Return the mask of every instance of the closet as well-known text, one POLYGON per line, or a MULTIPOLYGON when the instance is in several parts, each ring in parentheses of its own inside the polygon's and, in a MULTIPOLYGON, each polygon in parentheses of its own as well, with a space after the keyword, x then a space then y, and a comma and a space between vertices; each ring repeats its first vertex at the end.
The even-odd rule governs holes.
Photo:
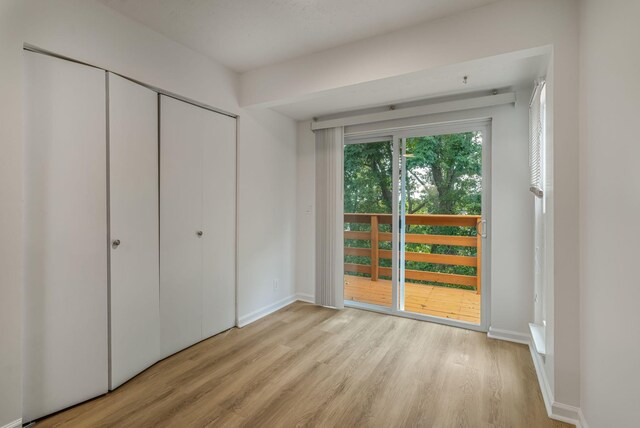
POLYGON ((165 357, 216 333, 232 327, 235 323, 235 288, 228 285, 235 283, 235 145, 223 143, 235 139, 235 119, 162 95, 160 99, 160 222, 161 226, 160 263, 161 280, 160 299, 162 356, 165 357))
POLYGON ((113 390, 161 359, 235 325, 236 191, 236 119, 170 96, 105 70, 38 53, 25 51, 25 122, 24 327, 23 422, 28 422, 113 390))

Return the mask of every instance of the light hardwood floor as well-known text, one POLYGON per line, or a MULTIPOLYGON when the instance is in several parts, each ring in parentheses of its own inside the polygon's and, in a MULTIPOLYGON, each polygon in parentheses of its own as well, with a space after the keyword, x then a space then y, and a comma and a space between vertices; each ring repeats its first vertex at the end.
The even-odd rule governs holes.
POLYGON ((209 426, 288 427, 299 426, 332 427, 557 427, 570 426, 547 418, 528 348, 523 345, 488 339, 485 334, 435 324, 351 309, 339 311, 298 302, 242 329, 233 329, 209 339, 158 363, 113 392, 38 422, 35 427, 200 427, 209 426))

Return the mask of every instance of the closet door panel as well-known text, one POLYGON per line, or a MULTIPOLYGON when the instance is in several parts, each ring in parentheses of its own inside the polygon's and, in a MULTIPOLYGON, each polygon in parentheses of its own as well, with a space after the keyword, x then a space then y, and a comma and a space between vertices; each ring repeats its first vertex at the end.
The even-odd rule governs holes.
POLYGON ((108 385, 107 288, 106 117, 105 72, 97 69, 35 53, 25 52, 25 185, 24 332, 23 422, 29 421, 105 393, 108 385))
POLYGON ((236 209, 236 120, 227 116, 207 111, 208 118, 209 138, 203 143, 203 227, 204 231, 203 242, 203 336, 208 337, 235 326, 235 307, 236 209))
POLYGON ((199 341, 202 337, 202 240, 197 233, 202 227, 202 154, 203 126, 202 109, 166 96, 161 96, 160 113, 160 276, 161 353, 164 358, 199 341))
POLYGON ((114 74, 108 73, 109 101, 110 213, 110 262, 111 274, 110 281, 111 339, 110 356, 111 371, 110 390, 115 388, 156 362, 159 357, 160 314, 159 310, 159 220, 158 191, 158 94, 148 89, 114 74))

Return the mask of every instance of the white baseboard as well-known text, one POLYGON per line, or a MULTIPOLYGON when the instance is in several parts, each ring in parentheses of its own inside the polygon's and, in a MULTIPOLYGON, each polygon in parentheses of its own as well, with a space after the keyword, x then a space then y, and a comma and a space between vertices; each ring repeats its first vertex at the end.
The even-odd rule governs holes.
POLYGON ((530 334, 521 333, 507 330, 497 329, 490 327, 487 335, 489 338, 508 341, 527 345, 530 351, 547 413, 550 418, 564 422, 576 425, 577 428, 588 428, 585 421, 580 408, 560 403, 555 401, 553 392, 548 381, 544 367, 542 357, 534 348, 530 334))
POLYGON ((259 309, 239 318, 237 326, 241 328, 285 307, 296 301, 300 301, 310 303, 315 303, 315 296, 307 293, 296 293, 278 301, 259 309))
POLYGON ((313 294, 303 293, 298 293, 296 294, 297 300, 309 303, 315 303, 315 297, 313 294))
POLYGON ((552 404, 552 412, 550 416, 553 420, 554 419, 576 425, 577 428, 584 428, 580 416, 580 408, 575 406, 565 405, 567 404, 559 403, 554 401, 552 404))
POLYGON ((284 298, 269 305, 265 306, 246 315, 238 318, 238 327, 243 327, 260 319, 272 313, 289 305, 297 300, 297 295, 294 294, 284 298))
POLYGON ((535 347, 530 346, 530 351, 536 373, 543 398, 546 409, 548 414, 552 414, 552 405, 554 401, 553 396, 548 379, 545 372, 542 359, 543 357, 535 351, 535 347))
POLYGON ((508 330, 497 329, 490 327, 487 335, 489 338, 508 341, 528 345, 530 345, 530 335, 526 333, 522 333, 508 330))
POLYGON ((543 359, 544 357, 535 350, 535 346, 531 343, 529 346, 536 373, 546 409, 550 418, 564 422, 574 424, 578 428, 585 428, 586 426, 581 417, 581 411, 579 407, 569 405, 555 401, 553 391, 552 391, 544 368, 543 359))
POLYGON ((578 411, 580 424, 579 427, 580 428, 589 428, 584 415, 581 409, 581 407, 578 411))
POLYGON ((22 419, 17 419, 1 427, 0 428, 18 428, 22 426, 22 419))

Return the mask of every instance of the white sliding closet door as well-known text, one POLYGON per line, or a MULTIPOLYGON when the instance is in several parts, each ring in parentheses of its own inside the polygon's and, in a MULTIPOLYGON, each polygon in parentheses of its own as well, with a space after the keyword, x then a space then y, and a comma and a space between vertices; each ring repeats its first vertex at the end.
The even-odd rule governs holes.
POLYGON ((198 232, 202 231, 202 217, 203 145, 205 141, 210 141, 213 135, 207 125, 205 110, 166 96, 160 95, 160 114, 160 270, 161 357, 165 357, 202 340, 202 238, 198 232))
POLYGON ((235 226, 236 216, 236 119, 206 110, 207 126, 213 137, 205 141, 202 158, 204 162, 203 173, 203 236, 203 337, 208 337, 235 326, 235 284, 236 230, 235 226))
POLYGON ((25 179, 24 339, 23 421, 27 422, 86 400, 106 392, 108 383, 107 288, 106 121, 105 71, 39 54, 25 52, 25 106, 26 110, 25 179))
POLYGON ((109 101, 110 212, 110 324, 110 390, 115 388, 156 362, 159 357, 159 275, 158 138, 158 96, 156 92, 109 72, 108 77, 109 101))

